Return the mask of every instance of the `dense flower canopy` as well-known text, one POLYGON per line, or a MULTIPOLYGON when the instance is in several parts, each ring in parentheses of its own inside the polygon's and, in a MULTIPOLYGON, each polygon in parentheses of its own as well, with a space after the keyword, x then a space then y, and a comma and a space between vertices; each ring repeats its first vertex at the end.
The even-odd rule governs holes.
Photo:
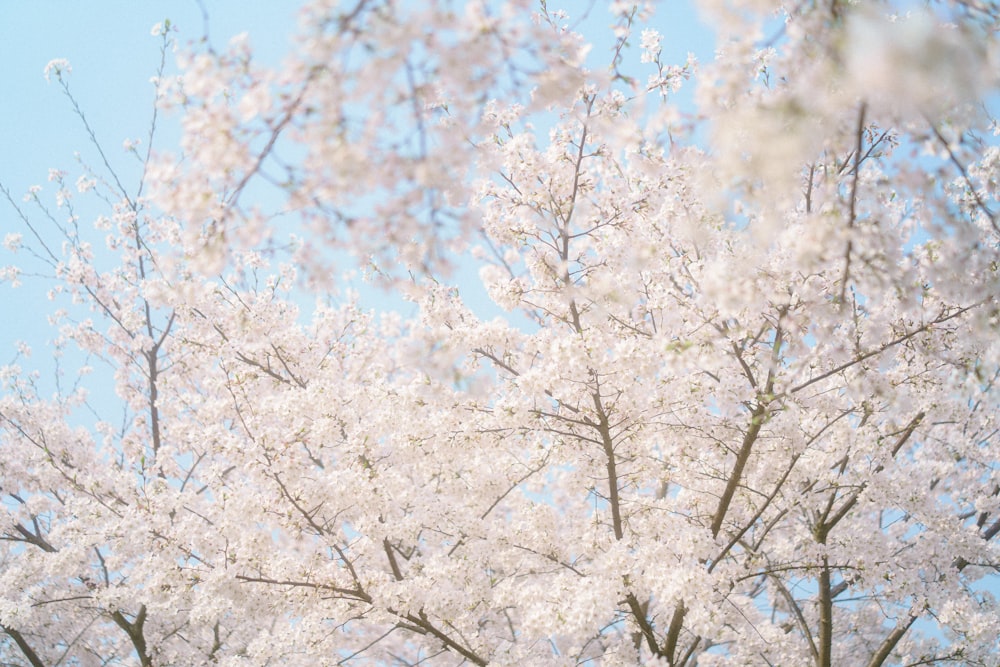
MULTIPOLYGON (((1000 129, 993 114, 1000 67, 1000 11, 991 3, 955 1, 924 4, 729 0, 698 3, 718 36, 714 60, 665 62, 654 7, 615 1, 606 15, 612 51, 598 68, 572 17, 545 2, 314 0, 302 8, 296 47, 279 66, 257 63, 250 34, 218 50, 203 42, 176 49, 180 74, 159 71, 157 111, 182 123, 181 143, 142 154, 143 183, 130 190, 109 169, 49 175, 50 186, 7 198, 22 227, 4 242, 25 259, 4 277, 50 273, 58 347, 90 361, 52 397, 22 363, 0 369, 0 662, 13 665, 460 665, 993 665, 999 650, 1000 490, 997 380, 1000 375, 1000 129), (374 311, 339 277, 347 258, 405 309, 374 311), (79 220, 73 201, 96 196, 106 208, 96 220, 79 220), (475 270, 491 304, 461 279, 475 270)), ((45 74, 69 94, 70 63, 53 60, 45 74)), ((152 29, 169 57, 178 31, 167 21, 152 29)))

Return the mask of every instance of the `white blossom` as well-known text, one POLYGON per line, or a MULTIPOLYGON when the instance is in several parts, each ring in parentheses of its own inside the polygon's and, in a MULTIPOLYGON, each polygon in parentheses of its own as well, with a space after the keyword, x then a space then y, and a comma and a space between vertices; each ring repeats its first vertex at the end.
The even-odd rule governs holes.
POLYGON ((5 235, 3 244, 6 249, 11 252, 17 252, 22 245, 23 240, 23 236, 21 233, 13 232, 5 235))
POLYGON ((641 34, 641 41, 640 45, 642 50, 641 62, 646 63, 656 62, 659 57, 661 50, 662 35, 658 31, 651 29, 644 29, 641 34))
POLYGON ((68 60, 60 58, 48 61, 43 71, 46 81, 50 81, 50 77, 54 75, 57 78, 61 78, 63 74, 67 74, 72 72, 72 68, 68 60))

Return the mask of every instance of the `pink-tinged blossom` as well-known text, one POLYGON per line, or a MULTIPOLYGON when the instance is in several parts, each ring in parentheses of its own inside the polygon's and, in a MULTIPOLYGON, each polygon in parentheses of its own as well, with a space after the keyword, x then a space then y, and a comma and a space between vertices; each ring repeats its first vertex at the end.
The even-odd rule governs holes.
POLYGON ((63 74, 72 72, 72 68, 68 60, 60 58, 58 59, 53 59, 47 63, 43 71, 46 81, 50 81, 53 75, 57 78, 61 78, 63 74))
POLYGON ((642 50, 641 62, 646 63, 656 62, 661 52, 661 46, 662 36, 658 31, 651 29, 644 29, 641 34, 641 39, 640 46, 642 50))
POLYGON ((78 193, 85 193, 97 186, 97 180, 82 174, 76 181, 76 188, 78 193))
POLYGON ((27 202, 32 201, 36 198, 39 192, 41 192, 42 188, 39 184, 30 186, 28 191, 23 197, 23 201, 27 202))
POLYGON ((11 252, 16 252, 22 247, 23 237, 22 233, 12 232, 5 235, 3 243, 4 248, 11 252))
POLYGON ((937 117, 945 110, 976 100, 988 78, 988 68, 984 44, 976 34, 940 20, 929 9, 902 16, 883 16, 873 10, 853 13, 847 29, 848 42, 845 46, 847 84, 857 95, 877 101, 905 114, 927 114, 937 117))

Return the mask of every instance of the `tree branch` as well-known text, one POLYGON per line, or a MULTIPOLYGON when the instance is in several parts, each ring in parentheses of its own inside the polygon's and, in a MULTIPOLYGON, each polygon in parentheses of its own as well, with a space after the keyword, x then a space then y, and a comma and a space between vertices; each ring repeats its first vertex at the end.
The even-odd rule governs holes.
POLYGON ((5 625, 0 625, 0 628, 11 637, 31 665, 31 667, 46 667, 45 663, 40 659, 38 655, 31 647, 24 638, 22 634, 18 631, 5 625))
POLYGON ((116 610, 111 615, 112 620, 124 630, 129 637, 138 656, 142 667, 152 667, 152 660, 147 651, 147 647, 143 632, 143 628, 146 618, 146 605, 141 605, 138 613, 133 622, 129 622, 120 611, 116 610))
POLYGON ((931 321, 878 347, 858 355, 853 360, 844 363, 831 370, 822 373, 788 390, 788 393, 793 394, 864 361, 914 337, 929 330, 933 327, 960 316, 969 311, 984 304, 985 300, 960 308, 948 315, 943 314, 931 321))

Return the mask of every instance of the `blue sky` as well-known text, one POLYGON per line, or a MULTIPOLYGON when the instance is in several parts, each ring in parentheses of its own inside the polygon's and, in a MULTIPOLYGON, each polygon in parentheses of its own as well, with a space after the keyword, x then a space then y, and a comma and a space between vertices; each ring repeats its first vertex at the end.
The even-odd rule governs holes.
MULTIPOLYGON (((0 12, 0 57, 5 66, 0 70, 0 85, 5 93, 0 109, 0 122, 6 131, 0 134, 0 176, 16 191, 19 184, 29 185, 44 177, 50 165, 72 163, 72 152, 83 148, 86 139, 58 87, 47 83, 41 74, 46 64, 54 58, 67 58, 73 66, 70 83, 102 142, 116 149, 126 137, 145 135, 154 91, 149 81, 159 63, 158 39, 150 35, 151 26, 167 18, 181 28, 180 43, 199 39, 203 33, 202 13, 196 2, 138 2, 103 0, 99 2, 62 2, 4 3, 0 12)), ((292 3, 268 3, 266 12, 249 12, 237 2, 213 2, 208 10, 211 42, 224 45, 230 36, 247 30, 265 55, 272 58, 286 47, 295 24, 292 3)), ((124 152, 113 149, 112 153, 125 160, 124 152)))
MULTIPOLYGON (((127 189, 134 190, 140 174, 138 161, 121 147, 124 140, 147 137, 151 115, 154 89, 150 81, 160 62, 159 39, 149 33, 154 24, 168 18, 182 29, 180 44, 203 37, 205 21, 197 2, 143 2, 104 0, 97 2, 5 2, 0 7, 0 90, 4 91, 0 109, 0 180, 17 202, 32 184, 47 186, 40 195, 49 204, 54 190, 46 180, 50 167, 66 170, 71 184, 81 172, 74 153, 96 168, 100 161, 71 105, 57 84, 47 82, 42 73, 49 60, 65 57, 72 65, 69 84, 113 167, 123 175, 127 189)), ((28 367, 48 369, 46 342, 55 334, 47 324, 47 316, 56 306, 44 297, 51 283, 25 278, 19 289, 0 283, 0 365, 14 358, 14 341, 24 340, 35 350, 28 367)), ((208 27, 212 43, 224 45, 232 35, 245 31, 264 36, 258 40, 265 56, 274 57, 286 48, 295 24, 295 4, 269 3, 266 12, 247 12, 242 2, 211 2, 208 27)), ((8 203, 0 198, 0 239, 12 232, 28 233, 8 203)), ((105 211, 86 207, 93 200, 79 199, 82 226, 105 211)), ((23 262, 23 252, 15 258, 0 249, 0 265, 23 262)), ((168 140, 177 133, 167 131, 160 138, 168 140)))

